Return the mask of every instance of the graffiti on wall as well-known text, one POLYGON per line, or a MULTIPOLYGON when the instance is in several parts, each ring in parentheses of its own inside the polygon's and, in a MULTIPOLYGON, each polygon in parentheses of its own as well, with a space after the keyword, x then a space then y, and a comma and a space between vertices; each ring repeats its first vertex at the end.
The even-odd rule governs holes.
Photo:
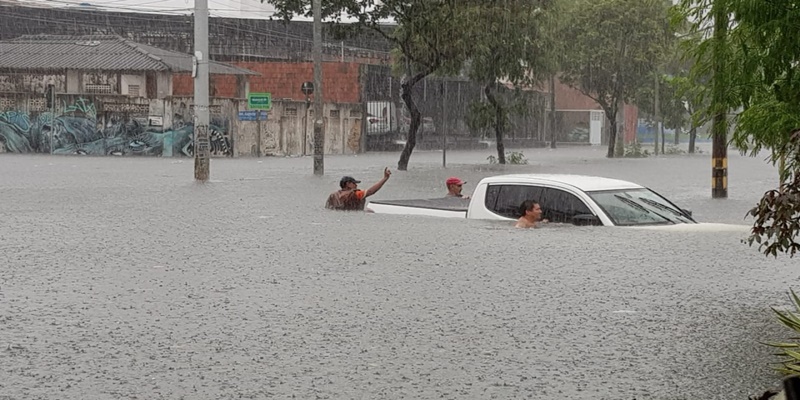
MULTIPOLYGON (((60 111, 55 114, 51 112, 34 112, 10 111, 0 112, 0 152, 21 153, 38 153, 100 155, 147 155, 151 156, 174 155, 193 156, 194 128, 192 120, 176 114, 170 127, 149 126, 148 117, 134 112, 98 111, 94 103, 84 98, 79 98, 71 104, 63 103, 60 111)), ((209 128, 211 154, 217 156, 232 156, 232 147, 229 134, 230 128, 228 120, 213 116, 209 128)))

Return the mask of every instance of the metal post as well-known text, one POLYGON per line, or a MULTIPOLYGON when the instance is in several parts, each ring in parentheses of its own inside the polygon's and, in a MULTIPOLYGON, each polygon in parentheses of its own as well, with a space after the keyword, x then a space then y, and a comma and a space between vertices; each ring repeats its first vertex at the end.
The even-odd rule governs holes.
POLYGON ((209 72, 208 35, 208 0, 195 0, 194 19, 194 40, 196 69, 194 79, 194 153, 195 157, 194 174, 196 180, 205 181, 209 180, 210 156, 210 148, 208 128, 209 122, 209 72))
POLYGON ((48 109, 50 113, 50 122, 49 143, 50 155, 54 155, 54 151, 53 146, 54 146, 55 124, 55 88, 53 84, 49 84, 46 91, 46 104, 48 109))
POLYGON ((442 138, 443 136, 442 143, 443 148, 442 158, 443 168, 446 168, 447 139, 447 132, 449 125, 447 112, 447 80, 443 84, 442 112, 442 138))
POLYGON ((313 13, 314 17, 313 30, 314 87, 314 158, 313 167, 315 175, 324 175, 324 133, 323 129, 322 68, 322 43, 321 32, 322 28, 321 17, 321 0, 313 0, 313 13))
POLYGON ((550 98, 550 106, 549 125, 551 138, 550 147, 551 149, 555 149, 557 147, 556 143, 557 141, 556 128, 556 105, 555 82, 555 75, 551 75, 549 82, 550 98))
POLYGON ((261 122, 261 118, 260 118, 262 111, 260 110, 256 110, 257 132, 257 148, 256 155, 259 159, 261 156, 261 143, 262 139, 261 128, 262 127, 261 122))

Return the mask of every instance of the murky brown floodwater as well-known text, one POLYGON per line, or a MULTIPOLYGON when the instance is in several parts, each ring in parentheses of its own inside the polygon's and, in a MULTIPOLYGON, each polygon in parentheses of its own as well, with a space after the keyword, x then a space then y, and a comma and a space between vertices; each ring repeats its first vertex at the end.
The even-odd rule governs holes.
MULTIPOLYGON (((211 184, 197 185, 193 181, 191 159, 2 156, 0 167, 0 399, 83 399, 394 398, 745 399, 775 383, 770 349, 757 342, 790 337, 771 316, 769 306, 789 306, 785 293, 800 276, 797 260, 768 259, 740 242, 742 234, 645 232, 620 228, 561 228, 521 231, 494 222, 329 212, 321 208, 343 173, 353 174, 367 185, 380 178, 382 167, 396 165, 396 155, 373 154, 355 157, 327 157, 325 178, 311 176, 312 159, 213 160, 211 184)), ((484 158, 492 152, 449 153, 450 169, 441 169, 440 153, 415 153, 410 172, 397 172, 376 198, 429 197, 444 193, 444 178, 455 174, 474 184, 482 177, 507 172, 571 172, 622 178, 651 186, 707 222, 742 223, 744 214, 776 180, 776 172, 759 159, 730 156, 730 199, 710 200, 710 155, 607 161, 603 149, 524 150, 532 165, 490 169, 484 158)))

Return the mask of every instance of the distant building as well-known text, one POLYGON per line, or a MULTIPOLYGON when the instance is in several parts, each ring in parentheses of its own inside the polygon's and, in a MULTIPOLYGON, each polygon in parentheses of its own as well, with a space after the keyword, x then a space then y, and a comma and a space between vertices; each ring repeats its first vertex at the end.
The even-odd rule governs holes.
MULTIPOLYGON (((0 41, 0 93, 15 93, 44 94, 50 84, 57 93, 119 95, 152 99, 162 99, 173 95, 173 76, 178 75, 185 76, 191 74, 193 67, 193 59, 191 55, 133 42, 116 35, 87 35, 79 36, 57 35, 26 35, 17 38, 0 41)), ((249 70, 219 62, 211 61, 209 69, 212 75, 234 77, 238 85, 236 97, 246 97, 248 77, 258 74, 249 70)))

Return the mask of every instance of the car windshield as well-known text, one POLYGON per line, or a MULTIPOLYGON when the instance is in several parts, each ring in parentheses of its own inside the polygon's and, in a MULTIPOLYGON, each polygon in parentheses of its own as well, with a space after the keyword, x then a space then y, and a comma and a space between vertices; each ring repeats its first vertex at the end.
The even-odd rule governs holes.
POLYGON ((614 224, 623 226, 665 224, 696 223, 692 219, 676 206, 666 199, 651 190, 644 189, 631 189, 588 192, 589 196, 603 209, 614 224))

